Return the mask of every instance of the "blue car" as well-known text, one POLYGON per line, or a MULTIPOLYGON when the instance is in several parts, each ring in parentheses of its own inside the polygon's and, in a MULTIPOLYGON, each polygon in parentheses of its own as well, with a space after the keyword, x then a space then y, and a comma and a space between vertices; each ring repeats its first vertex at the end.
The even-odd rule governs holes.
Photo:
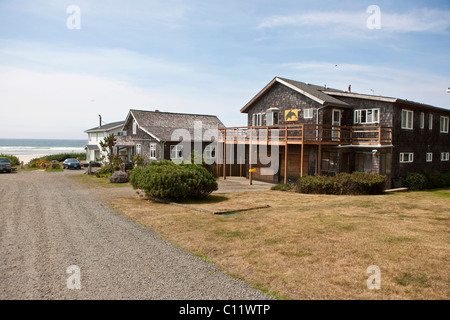
POLYGON ((81 169, 81 164, 77 159, 73 158, 67 158, 63 163, 63 169, 81 169))

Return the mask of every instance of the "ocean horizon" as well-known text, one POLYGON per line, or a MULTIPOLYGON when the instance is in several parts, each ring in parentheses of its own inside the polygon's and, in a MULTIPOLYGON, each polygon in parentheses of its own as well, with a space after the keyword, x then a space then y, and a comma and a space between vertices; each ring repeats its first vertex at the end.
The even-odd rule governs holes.
POLYGON ((32 156, 41 156, 62 153, 80 153, 85 152, 85 148, 87 144, 87 140, 81 139, 6 139, 2 138, 0 141, 0 154, 5 154, 17 156, 20 159, 28 159, 32 156))

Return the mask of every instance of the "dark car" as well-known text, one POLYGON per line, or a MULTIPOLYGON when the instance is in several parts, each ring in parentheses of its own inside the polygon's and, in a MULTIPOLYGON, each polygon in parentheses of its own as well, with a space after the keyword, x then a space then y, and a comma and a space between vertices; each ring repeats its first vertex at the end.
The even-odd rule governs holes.
POLYGON ((81 169, 81 164, 77 159, 73 158, 67 158, 63 163, 63 169, 81 169))
POLYGON ((7 171, 5 172, 11 173, 12 169, 11 168, 11 164, 8 158, 4 157, 0 157, 0 171, 2 172, 7 171))

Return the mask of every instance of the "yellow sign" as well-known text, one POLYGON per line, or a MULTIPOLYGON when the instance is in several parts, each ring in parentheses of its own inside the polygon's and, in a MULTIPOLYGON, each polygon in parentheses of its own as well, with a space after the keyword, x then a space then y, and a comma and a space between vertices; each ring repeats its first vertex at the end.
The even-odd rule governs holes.
POLYGON ((255 169, 250 169, 249 172, 255 172, 257 170, 255 169))
POLYGON ((293 109, 289 110, 285 110, 285 121, 297 121, 298 119, 298 109, 293 109))

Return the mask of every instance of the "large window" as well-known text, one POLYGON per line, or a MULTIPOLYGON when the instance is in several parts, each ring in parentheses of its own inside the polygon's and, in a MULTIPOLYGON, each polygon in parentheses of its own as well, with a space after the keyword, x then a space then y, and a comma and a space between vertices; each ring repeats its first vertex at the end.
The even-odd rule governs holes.
POLYGON ((136 154, 141 154, 141 144, 136 144, 136 154))
POLYGON ((440 132, 443 133, 448 133, 449 129, 449 117, 440 116, 440 132))
POLYGON ((216 147, 214 146, 206 146, 204 153, 205 158, 210 159, 215 159, 216 157, 216 147))
POLYGON ((156 143, 151 143, 150 146, 150 158, 156 159, 156 143))
POLYGON ((400 163, 412 163, 414 160, 414 154, 412 153, 400 153, 400 157, 399 159, 400 163))
POLYGON ((256 113, 252 115, 252 126, 261 126, 262 124, 262 114, 260 113, 256 113))
POLYGON ((374 154, 365 152, 366 153, 356 153, 355 158, 355 167, 356 171, 361 172, 371 173, 373 170, 373 165, 372 158, 373 160, 373 155, 374 154))
POLYGON ((266 114, 266 125, 270 126, 273 125, 278 125, 279 123, 279 110, 277 109, 269 109, 266 114))
POLYGON ((402 110, 401 123, 401 128, 404 129, 413 129, 413 111, 407 110, 402 110))
POLYGON ((170 146, 170 156, 171 160, 182 159, 182 145, 174 145, 170 146))
POLYGON ((355 110, 354 115, 354 123, 357 124, 366 124, 379 123, 379 109, 366 109, 362 110, 355 110))

